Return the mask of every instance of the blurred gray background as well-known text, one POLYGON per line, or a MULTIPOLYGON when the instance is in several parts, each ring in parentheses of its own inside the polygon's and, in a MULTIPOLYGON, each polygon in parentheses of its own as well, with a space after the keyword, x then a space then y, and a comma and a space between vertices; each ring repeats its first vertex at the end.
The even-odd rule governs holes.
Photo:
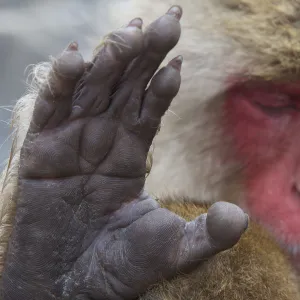
POLYGON ((75 40, 79 42, 80 51, 87 60, 90 57, 92 48, 95 46, 95 41, 100 41, 102 35, 112 29, 108 24, 108 17, 107 5, 113 1, 124 2, 127 0, 7 0, 0 0, 0 112, 0 170, 4 167, 4 163, 7 158, 11 142, 8 137, 11 132, 9 123, 11 114, 10 111, 16 100, 25 93, 25 85, 26 75, 25 70, 28 65, 48 60, 50 55, 54 56, 60 53, 67 45, 70 41, 75 40))

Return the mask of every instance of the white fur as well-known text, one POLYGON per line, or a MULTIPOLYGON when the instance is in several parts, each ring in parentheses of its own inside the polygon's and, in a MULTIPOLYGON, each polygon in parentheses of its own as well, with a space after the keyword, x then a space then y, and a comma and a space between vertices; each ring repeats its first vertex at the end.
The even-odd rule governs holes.
POLYGON ((20 154, 20 150, 23 144, 30 122, 38 90, 42 84, 46 81, 47 75, 50 68, 50 63, 42 63, 34 67, 31 74, 32 79, 28 84, 28 93, 23 97, 19 99, 14 109, 12 119, 12 125, 14 129, 12 136, 12 145, 9 159, 0 179, 1 196, 0 209, 0 269, 3 265, 7 244, 13 226, 14 212, 17 198, 18 173, 20 154))

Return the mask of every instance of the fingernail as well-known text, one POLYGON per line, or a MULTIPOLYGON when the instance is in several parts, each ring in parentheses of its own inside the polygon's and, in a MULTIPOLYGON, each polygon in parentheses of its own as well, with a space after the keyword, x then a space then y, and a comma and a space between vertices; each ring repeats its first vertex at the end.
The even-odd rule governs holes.
POLYGON ((132 22, 131 20, 127 26, 128 27, 132 26, 137 27, 141 29, 142 29, 143 22, 141 18, 136 18, 132 20, 132 22))
POLYGON ((69 51, 77 51, 78 49, 78 43, 74 41, 72 42, 67 46, 66 50, 69 51))
POLYGON ((72 121, 80 117, 83 111, 84 110, 80 107, 81 106, 75 105, 72 109, 70 116, 69 115, 69 120, 72 121))
POLYGON ((180 72, 183 60, 183 56, 181 55, 180 55, 176 57, 169 62, 169 65, 173 65, 171 66, 179 70, 180 72))
POLYGON ((171 15, 178 19, 179 20, 181 19, 182 15, 182 8, 179 6, 172 6, 168 11, 166 14, 171 15))

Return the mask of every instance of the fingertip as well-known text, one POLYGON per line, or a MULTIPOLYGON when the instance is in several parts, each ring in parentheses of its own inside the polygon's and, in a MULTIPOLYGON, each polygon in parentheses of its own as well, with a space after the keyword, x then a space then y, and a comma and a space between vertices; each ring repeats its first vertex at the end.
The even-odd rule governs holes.
POLYGON ((146 28, 145 33, 145 46, 149 51, 158 53, 165 56, 173 47, 177 44, 181 34, 181 26, 179 21, 181 17, 182 11, 180 7, 174 6, 165 14, 152 23, 146 28))
POLYGON ((136 28, 142 29, 143 21, 141 18, 136 18, 132 20, 131 20, 127 26, 128 27, 132 26, 134 27, 138 27, 136 28))
POLYGON ((163 116, 170 105, 172 101, 178 93, 180 88, 181 80, 180 70, 182 61, 181 57, 179 56, 169 62, 169 64, 158 72, 153 78, 150 85, 145 98, 143 104, 141 112, 141 120, 150 126, 149 130, 158 127, 152 124, 154 119, 156 123, 163 116))
POLYGON ((78 43, 74 41, 73 41, 67 46, 66 51, 78 51, 78 43))
POLYGON ((183 61, 183 57, 184 56, 180 55, 176 57, 171 60, 168 64, 169 65, 178 70, 179 71, 181 71, 181 69, 183 61))
POLYGON ((143 42, 142 21, 139 17, 129 22, 128 26, 120 29, 110 34, 109 38, 107 40, 105 49, 106 48, 107 52, 111 55, 116 62, 119 61, 127 62, 131 60, 139 54, 143 47, 143 42))
POLYGON ((53 68, 54 70, 60 77, 72 79, 76 78, 83 74, 85 67, 84 60, 82 56, 78 51, 78 44, 74 42, 73 42, 69 44, 69 46, 61 54, 55 61, 53 64, 53 68))
POLYGON ((171 101, 177 94, 179 90, 181 82, 181 78, 180 71, 182 61, 178 57, 169 62, 167 66, 159 71, 154 77, 151 83, 149 90, 152 89, 154 95, 155 95, 160 99, 168 99, 171 101))
POLYGON ((180 7, 182 6, 175 5, 173 6, 168 10, 166 14, 170 15, 174 17, 179 20, 181 19, 183 12, 182 8, 180 7))
POLYGON ((237 243, 241 236, 245 231, 248 227, 248 215, 239 207, 233 204, 226 202, 217 202, 210 207, 208 211, 206 220, 207 228, 209 234, 217 244, 219 244, 222 249, 222 247, 226 248, 232 246, 237 243))

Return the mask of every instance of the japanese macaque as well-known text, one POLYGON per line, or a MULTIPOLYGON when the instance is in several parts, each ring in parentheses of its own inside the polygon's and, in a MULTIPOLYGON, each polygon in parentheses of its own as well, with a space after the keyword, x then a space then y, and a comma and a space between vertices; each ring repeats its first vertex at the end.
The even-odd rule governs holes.
MULTIPOLYGON (((17 103, 13 119, 15 131, 10 158, 2 178, 1 211, 1 266, 1 300, 92 299, 202 299, 300 299, 297 281, 286 256, 265 231, 256 224, 250 223, 249 230, 241 237, 248 226, 248 216, 237 206, 228 202, 217 202, 210 207, 198 204, 205 199, 190 200, 184 197, 154 199, 144 189, 148 152, 161 121, 173 98, 177 95, 181 81, 182 56, 177 56, 156 74, 157 69, 168 53, 177 43, 181 33, 180 22, 182 11, 180 7, 174 5, 167 13, 150 25, 143 34, 141 18, 134 19, 125 27, 112 33, 97 50, 93 61, 84 63, 76 42, 71 43, 61 55, 50 64, 41 64, 35 68, 31 91, 17 103)), ((233 107, 226 107, 228 114, 241 113, 233 107)), ((234 124, 220 122, 220 126, 234 128, 234 124)), ((226 200, 228 194, 224 192, 220 200, 226 200)), ((239 84, 234 84, 236 89, 241 88, 239 84)))
MULTIPOLYGON (((158 197, 170 194, 181 194, 210 203, 222 200, 231 201, 238 204, 273 234, 277 241, 289 254, 294 266, 300 269, 300 150, 300 137, 299 133, 300 119, 300 33, 299 29, 300 15, 300 1, 289 0, 177 0, 177 4, 182 5, 185 13, 182 19, 182 36, 174 52, 170 52, 171 57, 180 53, 184 58, 182 73, 182 87, 163 120, 160 133, 154 140, 153 167, 146 183, 147 190, 158 197)), ((131 15, 145 16, 145 23, 174 2, 155 0, 129 0, 123 5, 113 5, 110 12, 114 24, 123 24, 123 18, 131 18, 131 15)))
MULTIPOLYGON (((182 56, 175 57, 153 77, 155 72, 166 55, 177 43, 181 30, 179 21, 182 15, 181 7, 173 6, 143 33, 141 19, 135 17, 126 27, 112 33, 98 50, 92 62, 86 64, 79 52, 77 43, 71 43, 61 55, 50 65, 43 81, 37 76, 38 89, 27 96, 20 105, 33 106, 29 126, 19 154, 12 153, 3 181, 2 206, 9 216, 14 214, 3 205, 16 206, 15 213, 1 277, 1 300, 82 299, 133 299, 144 293, 152 285, 162 279, 170 279, 180 271, 185 272, 195 268, 203 261, 214 255, 235 245, 248 225, 248 216, 236 205, 224 202, 217 203, 206 213, 188 221, 166 209, 144 191, 147 155, 162 117, 179 90, 182 56), (17 176, 17 180, 7 177, 6 173, 17 176), (11 199, 5 198, 10 191, 11 199)), ((21 132, 17 126, 16 139, 21 132)), ((12 151, 16 150, 13 144, 12 151)))

